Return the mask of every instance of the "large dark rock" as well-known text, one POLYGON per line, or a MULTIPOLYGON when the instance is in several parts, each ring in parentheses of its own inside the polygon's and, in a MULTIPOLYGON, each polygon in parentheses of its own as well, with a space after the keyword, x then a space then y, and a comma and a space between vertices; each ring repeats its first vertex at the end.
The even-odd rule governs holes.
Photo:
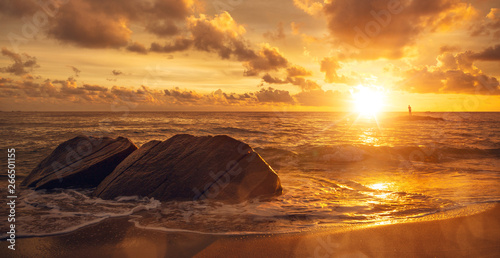
POLYGON ((128 196, 135 195, 153 197, 159 200, 184 200, 211 199, 235 201, 242 201, 257 197, 279 195, 282 191, 280 180, 278 176, 264 160, 246 144, 227 136, 214 136, 197 137, 190 135, 177 135, 165 141, 152 141, 145 144, 119 164, 113 172, 96 188, 94 195, 106 199, 110 199, 120 196, 128 196))
POLYGON ((114 170, 117 165, 138 148, 129 139, 121 137, 114 139, 107 137, 100 138, 83 136, 78 136, 61 144, 30 173, 21 184, 23 186, 33 187, 36 189, 45 189, 71 187, 95 187, 107 176, 114 170))

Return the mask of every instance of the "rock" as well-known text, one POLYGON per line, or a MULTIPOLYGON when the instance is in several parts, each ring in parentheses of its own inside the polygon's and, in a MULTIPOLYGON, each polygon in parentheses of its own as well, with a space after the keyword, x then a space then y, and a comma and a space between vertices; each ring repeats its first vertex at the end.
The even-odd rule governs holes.
POLYGON ((114 170, 117 165, 138 148, 129 139, 121 137, 114 139, 107 137, 100 138, 83 136, 78 136, 61 144, 32 171, 21 184, 21 186, 33 187, 36 189, 45 189, 71 187, 95 187, 107 176, 114 170))
POLYGON ((278 176, 268 164, 248 145, 227 136, 211 136, 197 137, 185 134, 175 136, 165 141, 152 141, 145 144, 119 164, 113 172, 94 190, 94 195, 106 199, 111 199, 120 196, 131 196, 135 195, 153 197, 158 200, 186 200, 211 199, 233 201, 242 201, 258 197, 280 195, 282 191, 280 180, 278 176))

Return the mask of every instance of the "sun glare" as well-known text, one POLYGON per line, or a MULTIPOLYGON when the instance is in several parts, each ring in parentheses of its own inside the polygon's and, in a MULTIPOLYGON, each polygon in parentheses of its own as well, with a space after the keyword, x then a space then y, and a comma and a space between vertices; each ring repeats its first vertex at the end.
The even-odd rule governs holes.
POLYGON ((378 183, 370 185, 368 187, 375 190, 387 190, 389 186, 389 184, 387 183, 378 183))
POLYGON ((351 91, 353 98, 355 107, 355 111, 363 115, 375 116, 379 112, 381 111, 384 104, 384 94, 381 88, 373 86, 369 87, 360 85, 355 88, 356 89, 351 91))

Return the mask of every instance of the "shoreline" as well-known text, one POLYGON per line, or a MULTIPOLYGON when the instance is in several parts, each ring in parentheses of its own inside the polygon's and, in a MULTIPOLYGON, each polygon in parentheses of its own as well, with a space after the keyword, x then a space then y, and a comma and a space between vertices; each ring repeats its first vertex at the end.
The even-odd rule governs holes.
MULTIPOLYGON (((347 227, 339 229, 323 230, 299 233, 243 235, 216 235, 185 232, 168 232, 157 230, 137 228, 129 217, 111 218, 76 230, 72 232, 42 237, 29 237, 16 239, 16 251, 2 250, 9 257, 44 256, 61 257, 73 256, 112 257, 134 256, 149 257, 221 257, 238 255, 240 257, 335 257, 339 256, 370 257, 419 257, 426 256, 455 257, 468 256, 472 257, 500 256, 500 204, 496 203, 486 210, 453 211, 437 215, 432 218, 425 217, 420 220, 384 225, 372 225, 361 227, 347 227)), ((1 241, 0 248, 8 249, 6 241, 1 241)))

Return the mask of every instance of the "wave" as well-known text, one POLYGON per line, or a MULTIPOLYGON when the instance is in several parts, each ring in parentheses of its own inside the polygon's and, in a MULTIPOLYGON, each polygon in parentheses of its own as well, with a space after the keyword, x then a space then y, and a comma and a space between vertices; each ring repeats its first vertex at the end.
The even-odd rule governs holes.
POLYGON ((462 148, 442 146, 436 147, 401 146, 397 147, 379 146, 364 146, 346 145, 320 146, 302 145, 293 150, 289 150, 276 148, 256 148, 255 150, 267 161, 279 167, 287 164, 291 166, 301 163, 316 163, 321 164, 328 163, 347 164, 365 161, 376 161, 380 162, 403 161, 437 163, 459 159, 500 158, 500 148, 484 149, 468 147, 462 148))
MULTIPOLYGON (((16 232, 16 237, 30 237, 55 235, 70 232, 86 226, 98 223, 108 218, 127 216, 143 210, 149 210, 154 209, 160 206, 160 202, 152 198, 140 198, 136 196, 128 197, 120 197, 114 200, 103 200, 99 198, 89 197, 93 189, 66 189, 40 190, 36 191, 29 189, 25 189, 19 195, 19 203, 16 207, 17 213, 23 215, 16 218, 16 229, 20 229, 16 232)), ((8 235, 4 233, 0 235, 0 239, 5 239, 8 235)))
POLYGON ((255 130, 246 129, 242 128, 230 127, 216 127, 212 129, 212 130, 218 133, 230 134, 234 133, 243 134, 266 134, 266 133, 261 131, 255 130))
MULTIPOLYGON (((213 235, 247 235, 296 233, 348 225, 359 225, 384 222, 393 222, 422 217, 463 207, 463 205, 445 198, 416 193, 381 190, 347 179, 335 179, 328 175, 300 173, 288 173, 280 176, 286 188, 284 194, 269 201, 250 200, 240 203, 224 203, 210 200, 196 201, 175 201, 161 202, 151 198, 141 198, 137 196, 123 196, 109 201, 89 196, 93 189, 63 189, 37 191, 23 190, 17 212, 22 215, 16 223, 16 237, 35 237, 55 235, 71 232, 86 226, 98 223, 108 218, 119 217, 126 217, 139 228, 169 232, 184 232, 213 235)), ((0 238, 6 239, 5 233, 0 238)))

